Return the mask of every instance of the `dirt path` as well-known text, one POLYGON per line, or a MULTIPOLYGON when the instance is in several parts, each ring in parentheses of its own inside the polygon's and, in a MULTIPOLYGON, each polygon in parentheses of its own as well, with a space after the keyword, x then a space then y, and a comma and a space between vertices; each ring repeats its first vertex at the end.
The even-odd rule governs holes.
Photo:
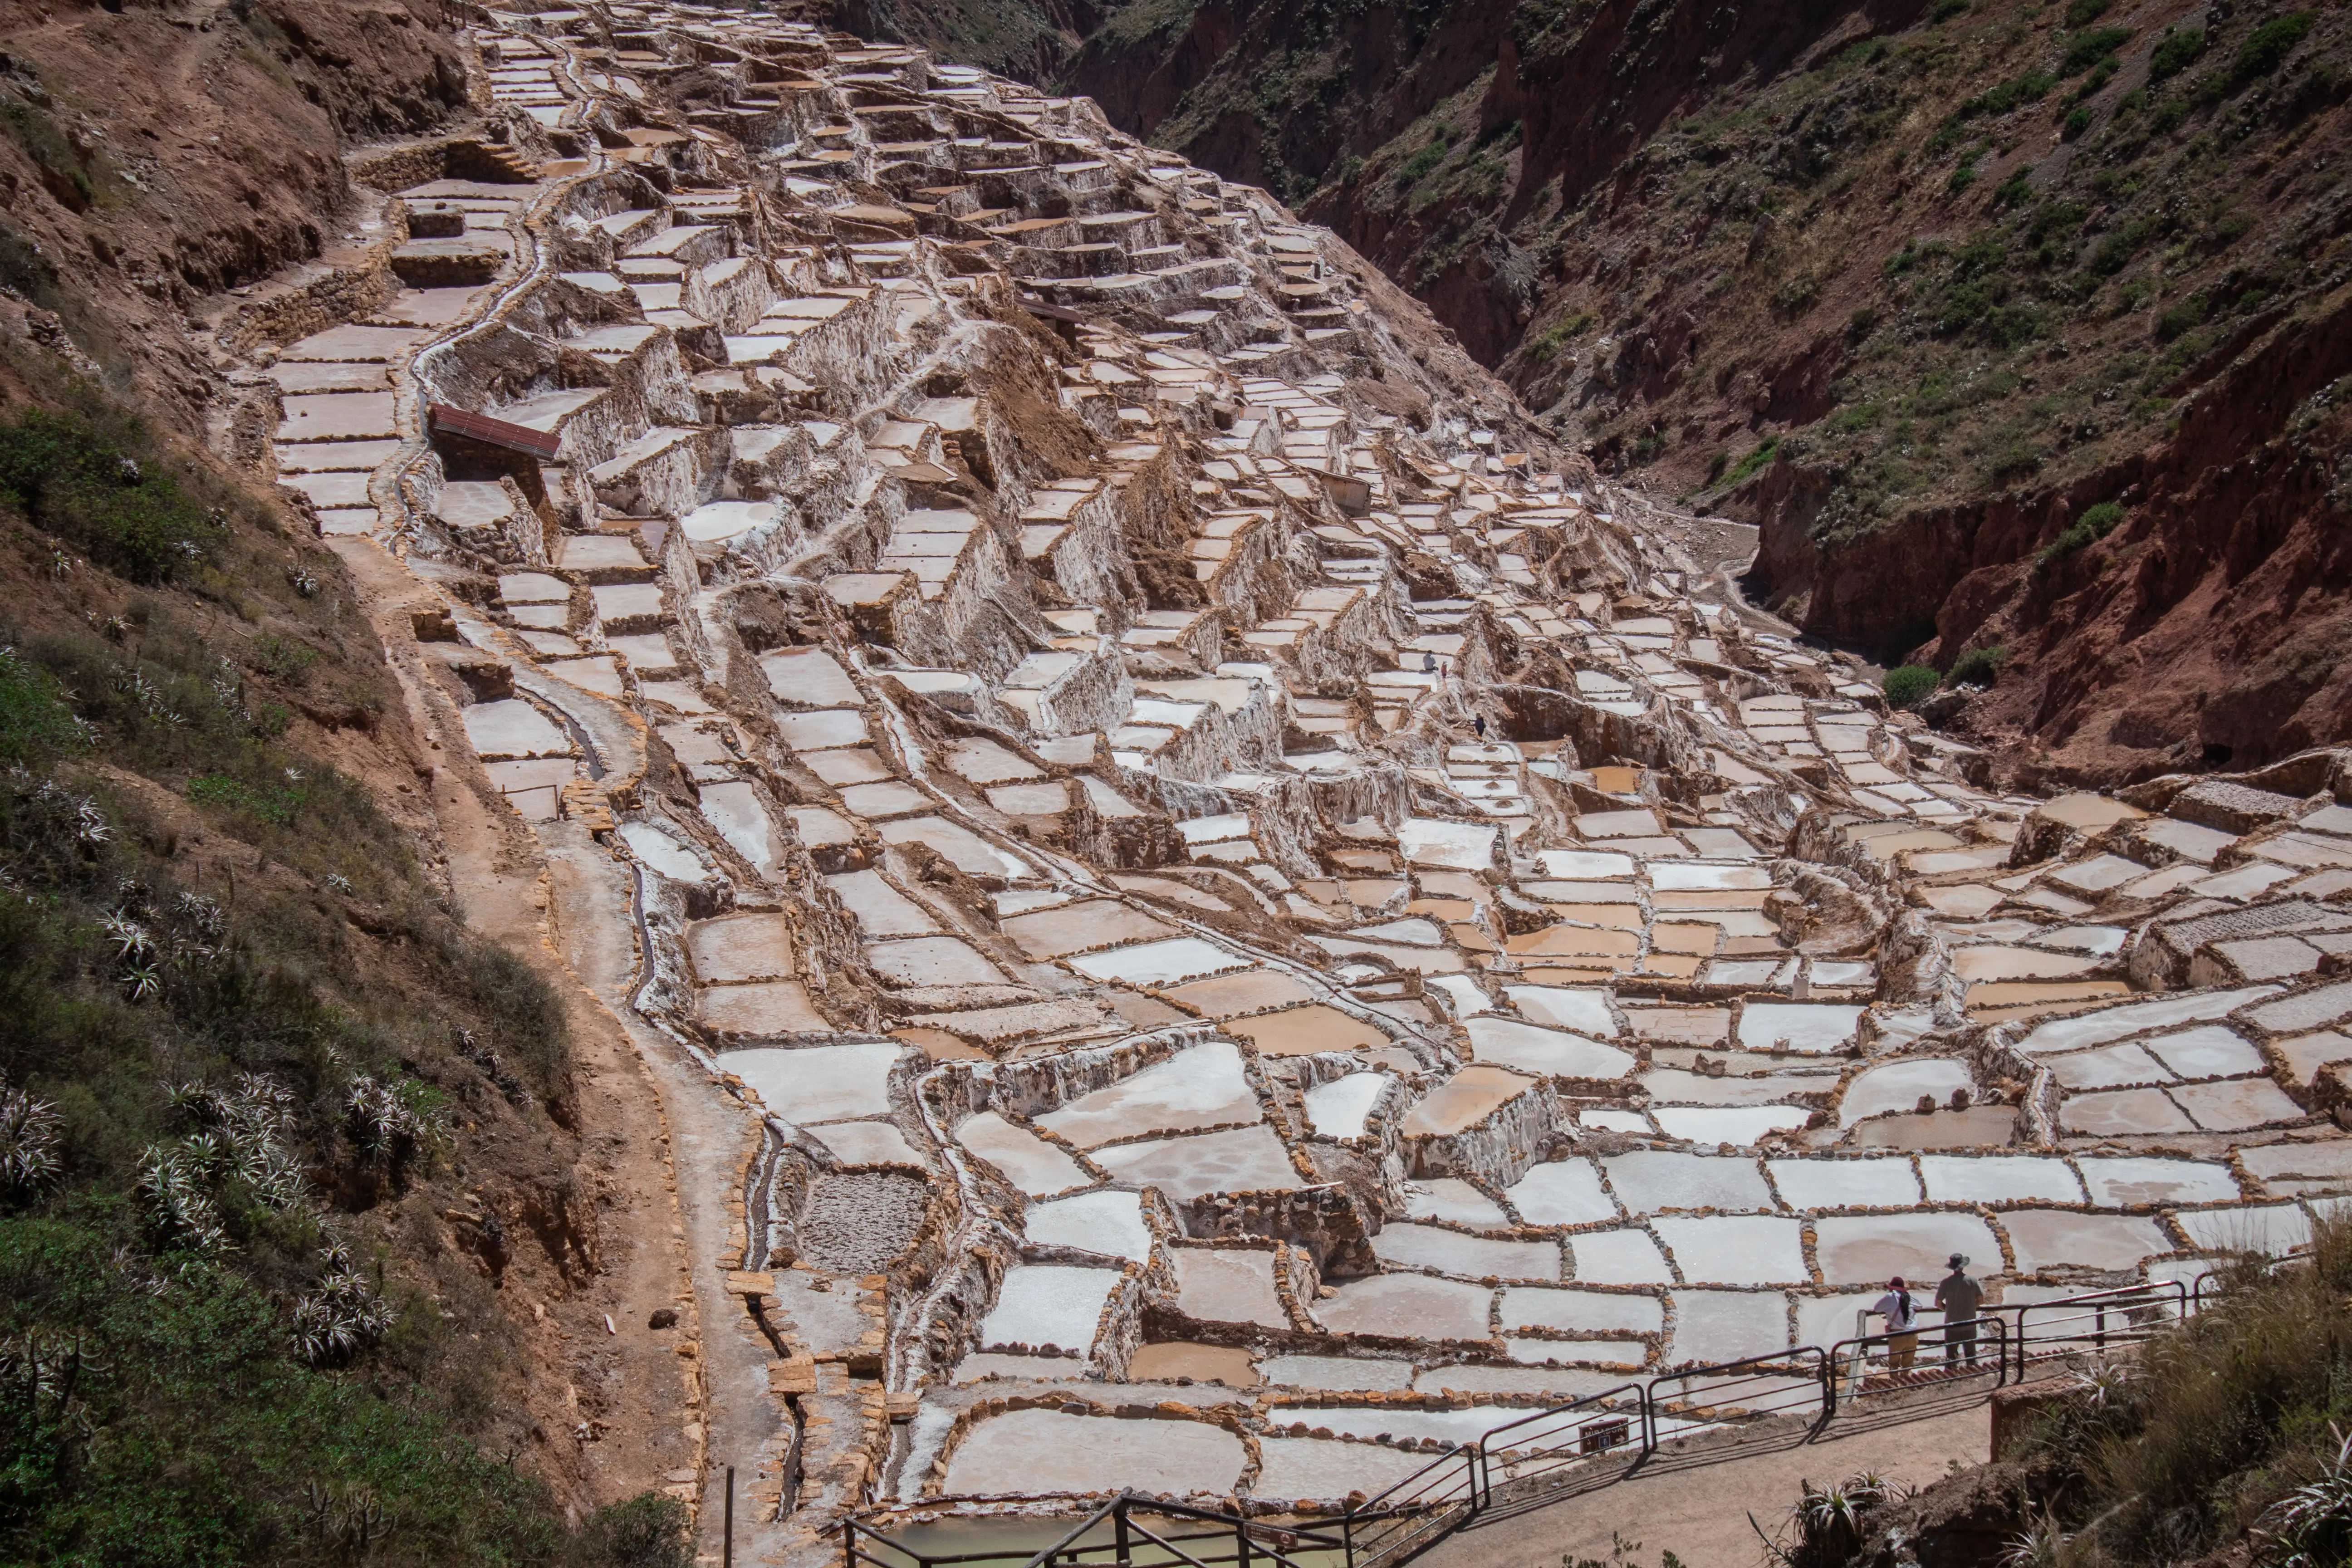
POLYGON ((483 776, 453 707, 422 666, 407 610, 434 597, 429 587, 368 538, 329 541, 350 571, 397 679, 433 770, 425 788, 452 897, 471 927, 539 967, 566 1001, 573 1045, 581 1175, 590 1187, 588 1242, 595 1270, 560 1296, 516 1307, 534 1322, 527 1381, 551 1469, 578 1477, 589 1500, 601 1502, 656 1488, 688 1496, 701 1485, 706 1433, 700 1392, 699 1304, 689 1290, 685 1234, 665 1095, 597 980, 635 967, 625 892, 613 919, 599 916, 610 889, 583 899, 577 861, 610 859, 585 832, 576 834, 583 853, 550 859, 483 776), (675 1328, 652 1329, 652 1317, 664 1307, 678 1311, 675 1328))
POLYGON ((1760 1568, 1768 1556, 1748 1515, 1770 1533, 1785 1519, 1805 1479, 1821 1485, 1867 1469, 1916 1487, 1942 1478, 1955 1463, 1978 1464, 1985 1458, 1990 1435, 1989 1405, 1981 1405, 1907 1420, 1842 1422, 1820 1440, 1760 1452, 1749 1458, 1686 1469, 1652 1468, 1584 1497, 1521 1513, 1495 1515, 1442 1542, 1420 1561, 1427 1568, 1553 1568, 1588 1559, 1609 1562, 1619 1539, 1639 1543, 1643 1564, 1670 1551, 1688 1568, 1760 1568))

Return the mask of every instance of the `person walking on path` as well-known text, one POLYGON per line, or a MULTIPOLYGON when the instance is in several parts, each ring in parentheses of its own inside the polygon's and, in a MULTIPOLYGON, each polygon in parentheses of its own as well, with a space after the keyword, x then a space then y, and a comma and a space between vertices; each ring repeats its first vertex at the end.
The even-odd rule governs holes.
POLYGON ((1939 1282, 1933 1305, 1943 1312, 1945 1352, 1948 1367, 1958 1367, 1964 1347, 1968 1363, 1973 1368, 1979 1359, 1979 1322, 1985 1292, 1982 1284, 1964 1272, 1969 1258, 1957 1252, 1948 1258, 1949 1274, 1939 1282))
POLYGON ((1916 1302, 1901 1276, 1891 1278, 1888 1290, 1870 1309, 1884 1319, 1888 1335, 1888 1366, 1891 1373, 1901 1373, 1913 1368, 1918 1342, 1916 1302))

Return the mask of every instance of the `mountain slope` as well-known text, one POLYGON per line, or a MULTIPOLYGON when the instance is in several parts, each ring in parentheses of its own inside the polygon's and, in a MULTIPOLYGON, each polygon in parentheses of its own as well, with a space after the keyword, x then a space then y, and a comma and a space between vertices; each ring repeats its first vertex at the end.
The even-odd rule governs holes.
POLYGON ((1996 744, 2019 778, 2130 779, 2175 767, 2262 761, 2352 727, 2347 568, 2336 489, 2343 234, 2352 222, 2339 189, 2352 22, 2342 11, 2140 0, 1883 0, 1756 9, 1667 0, 1465 6, 1142 0, 1110 11, 1062 71, 1125 129, 1283 195, 1382 266, 1604 468, 1764 528, 1751 593, 1816 635, 1886 658, 1999 674, 1990 694, 1942 701, 1938 721, 1996 744))

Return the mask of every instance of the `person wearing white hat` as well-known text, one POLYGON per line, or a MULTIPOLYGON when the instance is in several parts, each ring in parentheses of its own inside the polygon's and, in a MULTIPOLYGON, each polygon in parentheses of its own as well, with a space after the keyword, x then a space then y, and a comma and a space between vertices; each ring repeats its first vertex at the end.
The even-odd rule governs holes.
POLYGON ((1950 1256, 1948 1265, 1951 1272, 1939 1282, 1933 1305, 1944 1313, 1945 1356, 1948 1367, 1958 1367, 1964 1349, 1968 1363, 1973 1368, 1978 1360, 1979 1321, 1985 1292, 1982 1284, 1964 1272, 1969 1258, 1957 1252, 1950 1256))

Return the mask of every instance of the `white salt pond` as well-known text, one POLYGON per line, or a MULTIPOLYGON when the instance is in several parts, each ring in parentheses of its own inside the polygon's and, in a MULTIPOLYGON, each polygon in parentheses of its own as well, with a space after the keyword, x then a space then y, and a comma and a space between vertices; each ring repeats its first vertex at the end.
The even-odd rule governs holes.
POLYGON ((1365 1135, 1369 1116, 1394 1079, 1379 1072, 1358 1072, 1317 1085, 1302 1097, 1305 1111, 1318 1136, 1346 1142, 1365 1135))
POLYGON ((1391 1221, 1372 1239, 1373 1251, 1383 1262, 1403 1268, 1420 1268, 1474 1279, 1487 1279, 1557 1280, 1562 1276, 1559 1247, 1548 1242, 1524 1242, 1469 1236, 1437 1226, 1391 1221))
POLYGON ((1577 1226, 1614 1222, 1622 1217, 1617 1204, 1603 1188, 1599 1170, 1589 1159, 1570 1158, 1532 1166, 1504 1195, 1528 1224, 1541 1226, 1577 1226))
POLYGON ((1653 1221, 1653 1228, 1672 1252, 1677 1268, 1686 1281, 1696 1284, 1747 1285, 1809 1284, 1811 1277, 1804 1259, 1801 1224, 1797 1219, 1759 1215, 1713 1215, 1694 1217, 1663 1216, 1653 1221))
POLYGON ((1704 1155, 1667 1151, 1635 1151, 1606 1158, 1602 1163, 1616 1195, 1635 1215, 1671 1209, 1770 1210, 1774 1205, 1757 1162, 1751 1158, 1704 1155))
POLYGON ((1093 1184, 1093 1180, 1066 1151, 1009 1121, 992 1110, 969 1118, 955 1132, 957 1142, 994 1167, 1013 1186, 1031 1196, 1048 1196, 1093 1184))
POLYGON ((1493 1016, 1481 1016, 1465 1020, 1463 1026, 1470 1037, 1475 1059, 1543 1076, 1581 1079, 1617 1079, 1629 1073, 1637 1063, 1631 1052, 1570 1033, 1493 1016))
POLYGON ((1090 1156, 1117 1180, 1157 1186, 1172 1197, 1181 1199, 1215 1192, 1288 1190, 1305 1185, 1272 1129, 1260 1125, 1221 1131, 1140 1141, 1096 1149, 1090 1156))
POLYGON ((1183 1247, 1171 1248, 1170 1258, 1178 1283, 1177 1309, 1186 1316, 1206 1322, 1254 1323, 1283 1331, 1291 1327, 1276 1288, 1276 1254, 1270 1249, 1183 1247))
POLYGON ((1118 1083, 1095 1091, 1034 1119, 1039 1126, 1084 1150, 1155 1131, 1181 1131, 1261 1121, 1263 1111, 1246 1079, 1239 1048, 1229 1041, 1213 1040, 1181 1050, 1167 1060, 1139 1071, 1118 1083))
POLYGON ((888 1115, 890 1107, 887 1088, 889 1074, 903 1047, 887 1042, 787 1048, 751 1048, 726 1052, 721 1062, 757 1093, 772 1113, 796 1122, 828 1122, 888 1115))
POLYGON ((1489 1310, 1494 1292, 1489 1289, 1459 1281, 1410 1274, 1381 1274, 1369 1279, 1337 1283, 1334 1297, 1316 1302, 1311 1310, 1325 1328, 1335 1333, 1374 1335, 1403 1340, 1486 1340, 1490 1336, 1489 1310))
POLYGON ((1515 1286, 1503 1290, 1497 1310, 1505 1333, 1543 1332, 1631 1335, 1664 1332, 1664 1306, 1658 1298, 1650 1295, 1559 1288, 1515 1286))
POLYGON ((984 1350, 1086 1355, 1092 1347, 1102 1310, 1120 1278, 1118 1271, 1052 1265, 1015 1267, 1005 1273, 996 1302, 982 1323, 979 1339, 984 1350))
POLYGON ((1189 936, 1089 953, 1064 961, 1087 977, 1136 986, 1166 985, 1247 967, 1247 960, 1206 940, 1189 936))
POLYGON ((1149 1260, 1152 1236, 1143 1218, 1139 1193, 1113 1189, 1100 1189, 1026 1205, 1024 1219, 1024 1234, 1032 1244, 1059 1246, 1139 1261, 1149 1260))
POLYGON ((1909 1158, 1878 1156, 1849 1159, 1775 1159, 1766 1163, 1773 1182, 1789 1207, 1804 1210, 1874 1207, 1907 1207, 1924 1201, 1920 1184, 1909 1158))
POLYGON ((1034 1409, 1005 1413, 969 1428, 948 1464, 943 1490, 950 1495, 993 1496, 1110 1491, 1125 1488, 1167 1496, 1233 1495, 1248 1457, 1239 1436, 1202 1421, 1122 1419, 1034 1409))
POLYGON ((1621 1285, 1672 1284, 1675 1280, 1664 1255, 1649 1234, 1638 1228, 1626 1228, 1578 1233, 1570 1238, 1574 1279, 1585 1284, 1621 1285))
POLYGON ((1843 1005, 1749 1003, 1742 1009, 1737 1027, 1738 1043, 1748 1050, 1782 1050, 1817 1054, 1840 1050, 1853 1043, 1862 1007, 1843 1005))

